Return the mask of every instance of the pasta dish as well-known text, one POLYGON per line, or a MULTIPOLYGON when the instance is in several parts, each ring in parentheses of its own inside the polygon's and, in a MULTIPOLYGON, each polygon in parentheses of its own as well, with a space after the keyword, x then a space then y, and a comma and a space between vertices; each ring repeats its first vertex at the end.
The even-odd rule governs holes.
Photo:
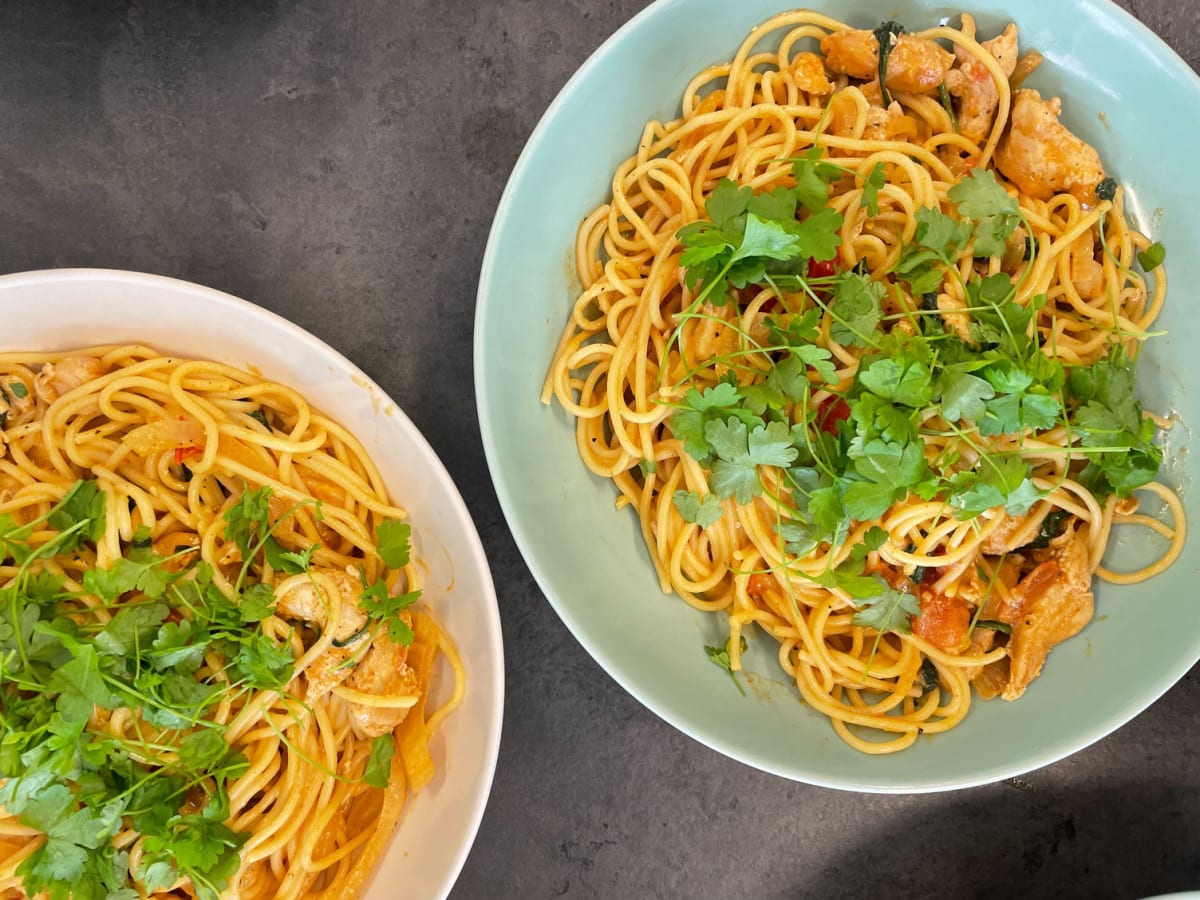
POLYGON ((435 774, 429 738, 463 696, 463 670, 453 643, 421 602, 420 572, 404 510, 390 501, 379 473, 357 439, 289 388, 218 363, 167 357, 142 346, 104 346, 66 353, 0 353, 0 897, 95 898, 355 898, 386 846, 407 798, 435 774), (428 707, 436 665, 454 673, 448 700, 438 709, 428 707))
POLYGON ((634 154, 613 175, 611 200, 587 215, 578 230, 575 259, 582 287, 555 353, 542 396, 574 416, 578 451, 590 471, 614 480, 620 505, 636 510, 662 589, 723 618, 729 638, 705 651, 737 684, 753 626, 776 641, 779 666, 848 744, 868 754, 895 752, 963 721, 973 694, 1016 700, 1040 673, 1052 648, 1081 631, 1094 614, 1093 579, 1126 585, 1150 577, 1178 558, 1186 533, 1182 507, 1173 490, 1154 480, 1164 457, 1157 435, 1171 420, 1143 409, 1135 393, 1136 361, 1166 298, 1165 249, 1132 226, 1122 185, 1107 173, 1096 150, 1060 123, 1061 103, 1026 85, 1042 57, 1019 49, 1016 24, 985 40, 968 13, 958 23, 911 33, 894 21, 866 31, 804 9, 778 15, 753 30, 730 61, 701 71, 685 88, 677 120, 646 123, 634 154), (1115 526, 1142 525, 1163 538, 1160 560, 1134 573, 1110 571, 1101 562, 1115 526))

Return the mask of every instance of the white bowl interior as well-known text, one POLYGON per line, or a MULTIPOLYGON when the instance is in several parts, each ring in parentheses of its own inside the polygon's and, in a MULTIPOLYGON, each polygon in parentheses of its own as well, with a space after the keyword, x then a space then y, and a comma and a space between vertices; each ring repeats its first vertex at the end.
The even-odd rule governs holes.
POLYGON ((52 350, 112 343, 141 343, 169 353, 214 360, 255 371, 293 388, 356 435, 379 468, 393 500, 409 511, 415 552, 428 569, 424 597, 458 645, 468 673, 466 701, 445 722, 431 746, 438 772, 433 782, 406 803, 400 825, 366 893, 365 900, 387 900, 397 895, 395 885, 403 885, 406 896, 445 897, 453 884, 474 839, 490 789, 498 750, 503 701, 503 660, 498 608, 486 558, 468 511, 442 464, 407 416, 355 366, 317 338, 268 311, 214 290, 168 278, 108 270, 53 270, 0 277, 0 314, 5 319, 2 348, 52 350))

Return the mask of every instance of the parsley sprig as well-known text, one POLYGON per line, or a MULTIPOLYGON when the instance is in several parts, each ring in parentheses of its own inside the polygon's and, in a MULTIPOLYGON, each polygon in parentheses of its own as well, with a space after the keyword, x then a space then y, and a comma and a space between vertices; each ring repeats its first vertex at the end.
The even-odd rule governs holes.
MULTIPOLYGON (((984 276, 962 265, 963 257, 1002 258, 1025 219, 1018 203, 990 170, 976 169, 947 191, 945 209, 925 207, 916 211, 916 230, 890 271, 873 276, 857 269, 817 275, 813 264, 837 259, 842 217, 830 207, 830 186, 849 175, 861 180, 867 214, 877 215, 883 168, 863 174, 828 161, 816 145, 792 163, 793 184, 757 194, 726 179, 717 184, 705 208, 707 219, 680 228, 681 266, 696 301, 679 316, 684 322, 704 300, 718 307, 739 300, 735 291, 752 285, 774 292, 780 309, 763 316, 757 337, 726 318, 742 346, 689 370, 686 393, 674 395, 668 429, 707 473, 707 490, 677 490, 672 499, 682 519, 706 529, 721 519, 725 501, 745 505, 765 495, 776 512, 782 551, 797 559, 825 544, 831 560, 858 522, 873 522, 910 495, 943 502, 948 514, 965 521, 997 506, 1019 516, 1044 496, 1021 449, 1028 438, 1059 428, 1065 430, 1077 477, 1098 493, 1124 496, 1155 476, 1162 459, 1154 428, 1135 399, 1133 363, 1119 346, 1093 367, 1068 367, 1045 348, 1036 320, 1048 301, 1043 294, 1019 303, 1020 288, 1032 267, 1033 246, 1017 282, 1003 271, 984 276), (964 308, 945 311, 966 321, 962 332, 949 329, 935 300, 948 280, 966 300, 964 308), (841 371, 825 345, 827 339, 857 354, 857 364, 841 371), (831 404, 843 404, 844 414, 830 416, 831 404)), ((920 613, 915 598, 862 571, 862 555, 881 546, 877 528, 842 564, 817 577, 789 568, 789 573, 845 592, 857 608, 854 623, 882 632, 907 630, 910 616, 920 613)), ((1141 264, 1148 270, 1162 260, 1152 247, 1141 264)))
MULTIPOLYGON (((281 523, 305 504, 297 504, 272 523, 269 487, 245 491, 225 510, 225 534, 242 552, 243 567, 233 586, 219 587, 208 562, 188 562, 190 547, 164 558, 154 551, 148 529, 140 527, 110 566, 86 569, 76 592, 49 561, 100 541, 106 527, 106 497, 96 481, 78 481, 49 511, 25 524, 0 514, 0 565, 12 573, 0 592, 0 805, 47 837, 16 869, 26 892, 52 898, 134 898, 134 878, 149 890, 164 889, 186 876, 203 900, 218 899, 239 867, 239 850, 249 836, 229 827, 228 785, 248 769, 248 760, 225 741, 226 726, 213 717, 217 705, 254 689, 285 691, 295 672, 290 642, 278 642, 259 625, 276 610, 272 586, 249 575, 253 566, 297 574, 308 571, 320 546, 286 550, 274 537, 281 523), (92 724, 95 710, 127 708, 150 727, 119 738, 92 724), (115 848, 112 837, 128 826, 144 836, 138 871, 131 871, 128 851, 115 848), (213 655, 225 663, 216 673, 204 668, 213 655), (196 788, 202 788, 203 804, 195 806, 196 788)), ((416 594, 393 598, 364 585, 363 611, 396 639, 412 638, 399 616, 416 594)), ((401 568, 409 562, 409 526, 388 521, 378 527, 378 553, 387 566, 401 568)), ((393 747, 391 740, 375 743, 363 780, 374 786, 386 786, 393 747)))

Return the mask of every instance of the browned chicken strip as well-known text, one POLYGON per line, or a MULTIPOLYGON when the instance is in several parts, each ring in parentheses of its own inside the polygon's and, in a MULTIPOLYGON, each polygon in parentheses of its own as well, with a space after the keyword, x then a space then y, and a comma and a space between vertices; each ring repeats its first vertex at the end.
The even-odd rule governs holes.
POLYGON ((1103 168, 1096 150, 1072 133, 1058 121, 1062 105, 1057 97, 1045 102, 1036 90, 1024 89, 1017 92, 1013 106, 1009 131, 1001 141, 996 151, 996 164, 1001 173, 1025 193, 1038 199, 1048 200, 1061 191, 1069 192, 1082 200, 1092 197, 1095 188, 1104 177, 1103 168))
MULTIPOLYGON (((980 59, 960 47, 956 50, 957 64, 946 76, 945 82, 950 93, 959 101, 957 111, 960 133, 975 143, 980 143, 992 130, 999 101, 999 91, 992 73, 980 59)), ((997 60, 1005 76, 1011 76, 1015 69, 1018 57, 1018 34, 1016 24, 1010 24, 1000 36, 980 44, 997 60)))
MULTIPOLYGON (((886 85, 889 90, 907 93, 929 94, 936 91, 954 62, 954 55, 932 41, 905 34, 899 36, 888 59, 886 85)), ((869 80, 878 78, 879 43, 873 32, 864 30, 848 30, 827 35, 821 42, 821 50, 825 57, 825 64, 829 71, 862 80, 869 80)))
POLYGON ((1076 530, 1058 541, 1050 553, 1050 559, 1042 563, 1026 576, 1018 586, 1017 593, 1023 598, 1019 612, 1011 622, 1012 634, 1008 646, 1010 659, 1009 680, 1002 693, 1004 700, 1016 700, 1040 673, 1047 655, 1052 648, 1078 633, 1092 618, 1094 606, 1086 531, 1076 530))

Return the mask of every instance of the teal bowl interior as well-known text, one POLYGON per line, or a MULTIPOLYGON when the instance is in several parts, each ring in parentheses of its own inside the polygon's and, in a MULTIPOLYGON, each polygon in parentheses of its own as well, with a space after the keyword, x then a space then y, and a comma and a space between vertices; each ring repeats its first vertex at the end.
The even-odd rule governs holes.
MULTIPOLYGON (((1018 703, 976 701, 963 725, 889 757, 866 757, 842 743, 824 717, 807 707, 779 669, 772 640, 760 638, 745 656, 753 688, 744 699, 701 649, 723 640, 723 621, 661 593, 632 510, 614 511, 615 487, 585 470, 575 451, 573 421, 556 405, 544 407, 538 399, 550 358, 579 288, 573 270, 574 237, 581 218, 608 197, 614 167, 633 153, 646 120, 675 118, 683 87, 702 67, 731 58, 743 36, 757 23, 786 8, 777 0, 660 0, 626 25, 586 62, 548 110, 515 167, 494 223, 482 270, 475 331, 476 388, 483 440, 499 498, 521 551, 547 597, 570 630, 605 669, 647 707, 690 736, 746 764, 796 780, 860 791, 937 791, 998 780, 1060 759, 1111 732, 1153 702, 1200 658, 1200 608, 1194 588, 1200 560, 1192 543, 1171 570, 1137 587, 1098 586, 1096 617, 1080 636, 1054 650, 1040 679, 1018 703)), ((1007 0, 972 4, 982 35, 996 34, 1009 20, 1019 24, 1023 48, 1037 48, 1047 59, 1028 84, 1063 100, 1065 123, 1099 149, 1109 172, 1128 186, 1132 212, 1142 228, 1166 245, 1171 289, 1160 325, 1168 333, 1151 341, 1142 359, 1140 392, 1149 407, 1179 419, 1170 435, 1163 479, 1181 491, 1190 516, 1198 518, 1188 429, 1200 424, 1195 383, 1200 372, 1198 326, 1189 294, 1200 278, 1200 221, 1195 216, 1194 148, 1200 145, 1200 80, 1166 45, 1117 6, 1096 0, 1007 0)), ((814 7, 863 28, 893 17, 915 30, 956 18, 960 9, 917 0, 881 5, 873 0, 843 0, 814 7)), ((1163 548, 1153 535, 1125 528, 1105 559, 1111 567, 1131 566, 1163 548)))

